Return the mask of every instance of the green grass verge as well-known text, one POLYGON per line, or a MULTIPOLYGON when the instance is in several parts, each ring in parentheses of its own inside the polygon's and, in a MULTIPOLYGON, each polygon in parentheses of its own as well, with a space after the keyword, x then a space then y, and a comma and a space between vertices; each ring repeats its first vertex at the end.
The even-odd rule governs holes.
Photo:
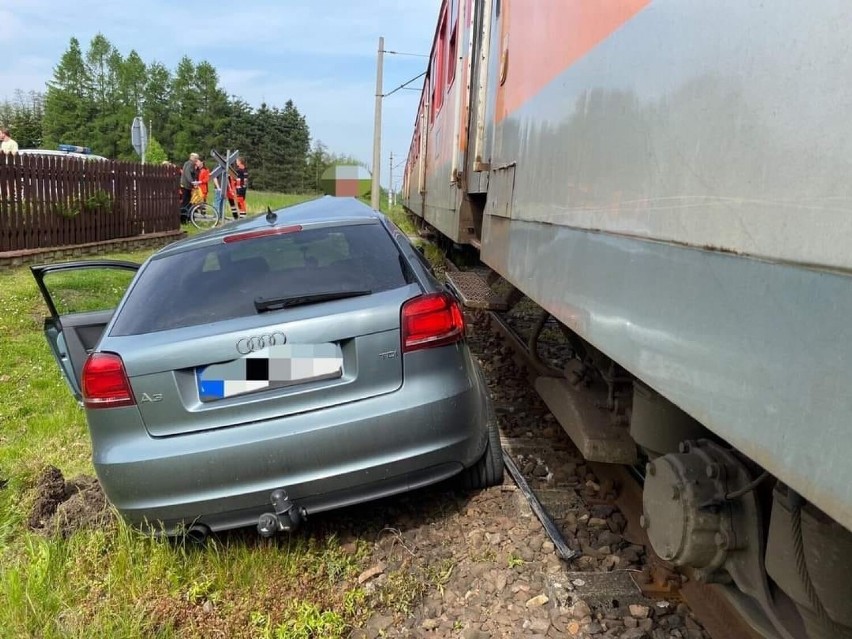
MULTIPOLYGON (((390 207, 387 203, 387 198, 382 198, 380 205, 380 210, 390 219, 410 238, 414 245, 421 249, 427 259, 433 266, 437 272, 443 271, 444 267, 444 260, 445 256, 440 247, 433 243, 425 241, 420 238, 416 227, 411 217, 399 203, 390 207)), ((364 201, 369 204, 369 201, 364 201)))
POLYGON ((359 616, 365 593, 354 583, 367 549, 366 543, 344 550, 333 536, 321 539, 294 537, 265 542, 254 536, 234 536, 211 540, 204 548, 189 547, 143 535, 118 522, 100 530, 81 531, 64 540, 28 534, 15 556, 4 557, 0 597, 5 602, 0 612, 0 637, 248 637, 329 638, 344 637, 359 616))
POLYGON ((314 199, 319 196, 316 194, 288 194, 265 192, 255 192, 249 190, 246 199, 247 211, 249 215, 263 212, 264 214, 268 207, 274 210, 282 208, 314 199))

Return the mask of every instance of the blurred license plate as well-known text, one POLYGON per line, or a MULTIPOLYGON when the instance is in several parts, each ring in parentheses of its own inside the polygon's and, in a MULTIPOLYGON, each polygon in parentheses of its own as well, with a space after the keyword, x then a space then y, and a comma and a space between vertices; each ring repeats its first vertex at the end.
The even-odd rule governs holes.
POLYGON ((320 344, 288 344, 270 347, 229 362, 196 368, 196 375, 200 399, 204 401, 212 401, 240 395, 314 381, 338 378, 342 376, 343 360, 340 348, 336 343, 320 344))

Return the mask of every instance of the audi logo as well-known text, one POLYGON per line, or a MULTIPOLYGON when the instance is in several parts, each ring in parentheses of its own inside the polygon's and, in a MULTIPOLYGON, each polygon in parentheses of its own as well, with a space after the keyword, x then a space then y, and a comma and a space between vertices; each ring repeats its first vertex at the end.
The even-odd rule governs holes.
POLYGON ((257 335, 242 338, 236 342, 236 349, 241 355, 246 355, 250 353, 259 351, 272 346, 280 346, 286 344, 286 336, 280 331, 269 334, 257 335))

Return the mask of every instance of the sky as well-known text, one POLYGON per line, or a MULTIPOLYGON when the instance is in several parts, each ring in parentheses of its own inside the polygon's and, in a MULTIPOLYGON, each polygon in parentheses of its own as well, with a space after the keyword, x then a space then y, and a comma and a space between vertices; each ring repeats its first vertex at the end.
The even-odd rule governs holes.
MULTIPOLYGON (((334 153, 351 155, 371 166, 372 159, 378 37, 385 36, 385 50, 424 55, 429 53, 440 0, 252 0, 239 3, 180 3, 157 0, 135 3, 113 0, 0 0, 0 100, 13 98, 16 89, 43 91, 72 36, 78 38, 85 53, 93 36, 101 32, 124 57, 134 49, 147 64, 157 60, 173 71, 184 54, 197 63, 206 59, 219 71, 221 88, 257 107, 263 102, 280 107, 290 98, 307 120, 313 140, 320 140, 334 153)), ((400 161, 407 155, 421 84, 420 80, 410 85, 419 91, 401 90, 383 99, 381 183, 387 187, 390 152, 400 161)), ((383 90, 384 95, 425 70, 426 57, 385 54, 383 90)))

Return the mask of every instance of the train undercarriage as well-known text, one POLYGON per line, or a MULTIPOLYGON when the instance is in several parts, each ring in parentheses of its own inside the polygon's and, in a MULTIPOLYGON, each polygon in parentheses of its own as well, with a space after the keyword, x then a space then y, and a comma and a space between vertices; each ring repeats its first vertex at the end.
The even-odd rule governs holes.
POLYGON ((846 6, 836 0, 821 0, 805 11, 758 2, 688 3, 669 1, 527 3, 442 1, 403 181, 403 205, 435 240, 461 247, 492 272, 478 279, 462 272, 455 287, 468 306, 488 310, 530 299, 543 315, 519 346, 526 349, 535 388, 586 460, 632 470, 640 477, 639 529, 662 561, 730 600, 761 636, 795 638, 852 637, 852 476, 849 416, 852 412, 852 306, 848 162, 851 134, 843 106, 852 103, 852 93, 839 90, 852 65, 845 31, 836 27, 846 6), (568 348, 556 362, 539 349, 547 331, 559 332, 568 348))
MULTIPOLYGON (((526 350, 535 388, 587 461, 631 467, 642 483, 641 528, 656 556, 692 581, 712 585, 759 636, 789 639, 852 637, 852 584, 848 572, 852 555, 852 534, 776 478, 554 318, 544 309, 528 338, 515 345, 526 350), (543 333, 559 331, 566 346, 559 362, 539 356, 539 342, 543 333)), ((448 281, 468 307, 488 310, 509 308, 525 296, 494 273, 447 272, 448 281)))

